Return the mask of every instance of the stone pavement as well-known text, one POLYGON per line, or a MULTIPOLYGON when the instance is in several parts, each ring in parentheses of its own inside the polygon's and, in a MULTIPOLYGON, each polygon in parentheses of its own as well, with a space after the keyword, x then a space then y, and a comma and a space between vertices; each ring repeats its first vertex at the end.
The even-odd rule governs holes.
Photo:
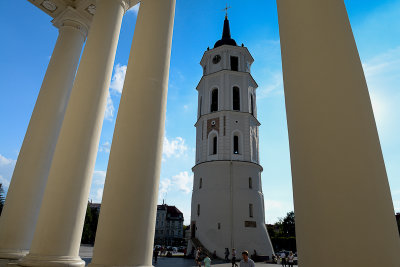
MULTIPOLYGON (((156 262, 155 264, 153 260, 153 264, 155 267, 196 267, 195 263, 193 259, 173 258, 168 258, 162 257, 160 258, 159 258, 157 264, 156 262)), ((225 263, 217 262, 213 261, 211 265, 213 266, 222 267, 230 267, 233 265, 230 263, 225 263)), ((255 266, 258 267, 278 267, 282 265, 278 264, 272 264, 260 263, 256 263, 255 266)))
MULTIPOLYGON (((159 257, 157 262, 156 264, 153 260, 153 265, 156 267, 196 267, 195 263, 193 259, 186 259, 178 257, 167 258, 165 257, 159 257)), ((90 263, 92 257, 93 251, 93 247, 84 245, 83 244, 80 248, 80 256, 86 263, 86 264, 90 263)), ((231 263, 224 263, 220 261, 219 262, 215 261, 213 261, 211 266, 226 267, 231 267, 231 263)), ((282 266, 279 264, 274 264, 256 263, 256 267, 275 267, 282 266)))

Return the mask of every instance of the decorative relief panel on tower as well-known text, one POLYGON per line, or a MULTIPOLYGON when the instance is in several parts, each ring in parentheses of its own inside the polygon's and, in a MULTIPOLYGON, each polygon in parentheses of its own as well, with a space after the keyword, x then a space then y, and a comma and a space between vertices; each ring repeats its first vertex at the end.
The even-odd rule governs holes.
POLYGON ((218 132, 219 134, 219 119, 218 117, 216 118, 208 119, 207 122, 207 137, 211 131, 214 130, 218 132))

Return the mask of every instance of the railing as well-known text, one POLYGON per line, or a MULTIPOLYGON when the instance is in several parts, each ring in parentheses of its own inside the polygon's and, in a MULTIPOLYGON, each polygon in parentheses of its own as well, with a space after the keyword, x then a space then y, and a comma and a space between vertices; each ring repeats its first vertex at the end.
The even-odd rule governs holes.
MULTIPOLYGON (((212 253, 206 248, 202 244, 197 238, 191 238, 192 243, 194 246, 196 250, 199 246, 202 250, 202 252, 208 255, 210 256, 208 257, 213 257, 213 253, 212 253)), ((221 259, 217 256, 214 258, 219 259, 221 259)))

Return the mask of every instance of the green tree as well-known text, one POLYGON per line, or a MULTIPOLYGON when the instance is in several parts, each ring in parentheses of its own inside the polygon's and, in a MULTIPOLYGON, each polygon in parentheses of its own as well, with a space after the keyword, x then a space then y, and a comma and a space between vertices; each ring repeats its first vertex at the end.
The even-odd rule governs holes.
POLYGON ((1 215, 3 207, 4 207, 5 198, 3 186, 0 182, 0 215, 1 215))
POLYGON ((86 212, 84 225, 82 234, 81 243, 86 244, 94 244, 96 233, 98 221, 99 213, 97 209, 98 208, 90 207, 90 203, 88 203, 86 212))
POLYGON ((295 228, 295 216, 293 211, 287 213, 285 217, 280 219, 275 225, 268 225, 267 228, 270 235, 271 241, 276 252, 277 251, 282 250, 297 251, 296 245, 295 228))
POLYGON ((276 237, 278 233, 276 232, 275 225, 268 224, 266 225, 268 233, 270 237, 270 238, 274 238, 276 237))
POLYGON ((281 228, 283 236, 290 237, 295 237, 295 215, 293 211, 287 213, 286 217, 280 220, 281 228))

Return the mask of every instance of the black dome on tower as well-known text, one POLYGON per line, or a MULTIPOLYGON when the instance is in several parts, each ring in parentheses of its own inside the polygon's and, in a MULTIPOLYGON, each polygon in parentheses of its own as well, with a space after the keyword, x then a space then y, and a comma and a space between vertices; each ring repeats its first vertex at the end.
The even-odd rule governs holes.
POLYGON ((223 30, 222 39, 217 41, 214 46, 214 48, 216 48, 223 45, 228 45, 237 46, 236 42, 235 40, 231 38, 229 22, 229 21, 226 15, 225 17, 223 30))

